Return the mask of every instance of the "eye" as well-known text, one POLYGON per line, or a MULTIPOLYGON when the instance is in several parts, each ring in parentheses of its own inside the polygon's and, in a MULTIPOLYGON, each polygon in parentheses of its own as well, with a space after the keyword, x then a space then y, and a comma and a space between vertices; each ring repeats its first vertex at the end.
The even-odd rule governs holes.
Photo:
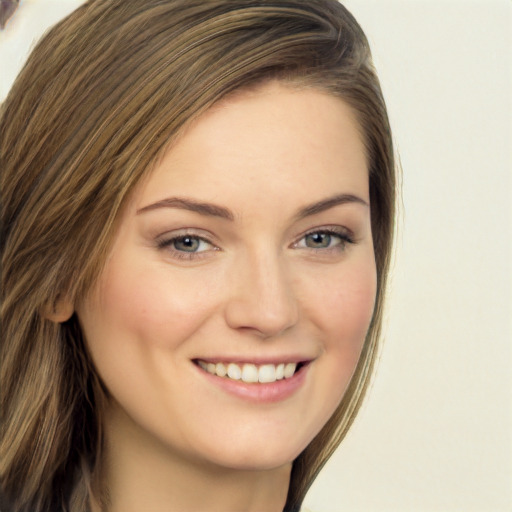
POLYGON ((305 242, 305 246, 311 248, 326 248, 330 247, 334 239, 335 241, 339 241, 329 233, 319 232, 315 233, 309 234, 304 237, 305 242))
POLYGON ((157 245, 158 249, 167 251, 171 257, 178 259, 194 259, 206 256, 208 252, 218 250, 218 248, 204 237, 189 233, 188 233, 167 237, 157 241, 157 245))
POLYGON ((171 239, 169 245, 171 245, 174 250, 191 253, 202 252, 209 249, 211 246, 211 244, 205 240, 197 236, 186 235, 171 239))
POLYGON ((347 243, 353 243, 353 239, 344 230, 331 228, 329 229, 323 229, 307 233, 295 245, 295 247, 316 250, 344 250, 347 243))

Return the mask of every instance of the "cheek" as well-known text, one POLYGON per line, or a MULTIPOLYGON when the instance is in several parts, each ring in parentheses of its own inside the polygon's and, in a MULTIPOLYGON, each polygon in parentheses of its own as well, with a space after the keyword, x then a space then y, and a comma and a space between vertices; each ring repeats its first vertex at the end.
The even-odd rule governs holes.
POLYGON ((132 417, 143 425, 150 417, 162 423, 159 428, 164 432, 166 422, 170 419, 163 414, 155 417, 155 411, 161 411, 168 398, 182 395, 179 378, 171 380, 171 376, 180 375, 183 360, 187 359, 187 341, 199 330, 216 309, 213 293, 204 294, 203 279, 191 280, 190 276, 174 272, 172 278, 166 279, 169 273, 166 265, 138 265, 132 261, 123 262, 119 257, 115 265, 107 266, 96 289, 82 306, 77 311, 95 367, 110 393, 132 417))
POLYGON ((373 254, 368 254, 361 258, 357 258, 338 268, 331 269, 314 282, 308 283, 310 300, 308 306, 310 314, 317 326, 326 336, 325 343, 332 348, 340 348, 350 345, 358 346, 363 342, 373 314, 377 284, 376 271, 373 254))
POLYGON ((178 346, 196 330, 200 328, 202 323, 216 307, 210 295, 203 293, 202 279, 190 280, 187 275, 174 274, 168 278, 165 267, 157 266, 133 272, 141 266, 132 265, 118 266, 114 269, 107 269, 98 292, 94 315, 96 318, 94 323, 103 326, 103 334, 98 332, 96 337, 114 344, 136 344, 150 348, 173 348, 178 346), (122 270, 127 267, 131 270, 126 273, 122 270))
POLYGON ((339 340, 350 345, 359 345, 363 342, 373 315, 376 292, 376 278, 373 272, 362 272, 359 274, 354 274, 348 279, 342 279, 338 284, 337 290, 333 291, 328 307, 332 312, 331 316, 326 313, 326 322, 330 322, 333 333, 340 333, 339 340))
POLYGON ((376 294, 376 271, 372 254, 351 264, 346 266, 339 272, 334 273, 323 285, 323 293, 316 296, 314 311, 310 314, 314 320, 316 328, 320 330, 323 347, 324 368, 330 387, 330 396, 339 401, 343 394, 357 365, 373 314, 376 294))

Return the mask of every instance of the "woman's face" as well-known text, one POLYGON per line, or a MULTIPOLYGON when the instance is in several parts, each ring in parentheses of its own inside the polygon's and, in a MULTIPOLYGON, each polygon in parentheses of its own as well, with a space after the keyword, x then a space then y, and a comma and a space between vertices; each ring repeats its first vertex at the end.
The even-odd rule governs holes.
POLYGON ((125 211, 112 250, 99 281, 77 311, 95 366, 112 397, 110 411, 116 411, 118 428, 124 428, 167 453, 198 462, 239 469, 276 468, 294 459, 321 429, 340 402, 357 363, 373 312, 376 289, 376 273, 371 232, 367 165, 363 144, 351 109, 339 99, 319 91, 293 88, 274 83, 225 99, 197 120, 167 153, 137 190, 125 211))

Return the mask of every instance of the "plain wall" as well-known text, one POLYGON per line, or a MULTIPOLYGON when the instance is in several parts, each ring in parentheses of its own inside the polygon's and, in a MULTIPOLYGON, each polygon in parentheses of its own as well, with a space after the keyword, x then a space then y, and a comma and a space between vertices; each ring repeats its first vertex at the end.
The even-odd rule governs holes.
MULTIPOLYGON (((448 512, 491 512, 512 511, 512 182, 512 34, 512 1, 504 0, 346 0, 345 5, 354 13, 369 37, 388 106, 403 170, 402 202, 395 262, 382 355, 370 394, 351 432, 315 483, 305 502, 314 512, 381 512, 385 511, 448 512)), ((53 23, 82 2, 78 0, 25 0, 5 30, 0 32, 0 102, 35 39, 53 23)))
POLYGON ((344 2, 367 32, 383 87, 403 169, 402 208, 386 333, 379 366, 369 398, 349 435, 311 489, 306 503, 317 512, 410 512, 485 512, 512 511, 512 188, 512 2, 508 0, 348 0, 344 2))

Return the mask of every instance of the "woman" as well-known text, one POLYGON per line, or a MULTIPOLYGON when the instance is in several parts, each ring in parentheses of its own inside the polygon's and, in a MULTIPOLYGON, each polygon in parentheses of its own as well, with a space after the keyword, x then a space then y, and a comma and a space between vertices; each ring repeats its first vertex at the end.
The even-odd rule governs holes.
POLYGON ((2 423, 0 479, 3 492, 15 511, 242 510, 299 510, 307 489, 346 433, 361 403, 375 360, 393 231, 394 185, 393 151, 386 110, 365 36, 352 16, 337 1, 161 1, 91 0, 50 31, 37 46, 2 107, 0 137, 2 180, 2 423))

